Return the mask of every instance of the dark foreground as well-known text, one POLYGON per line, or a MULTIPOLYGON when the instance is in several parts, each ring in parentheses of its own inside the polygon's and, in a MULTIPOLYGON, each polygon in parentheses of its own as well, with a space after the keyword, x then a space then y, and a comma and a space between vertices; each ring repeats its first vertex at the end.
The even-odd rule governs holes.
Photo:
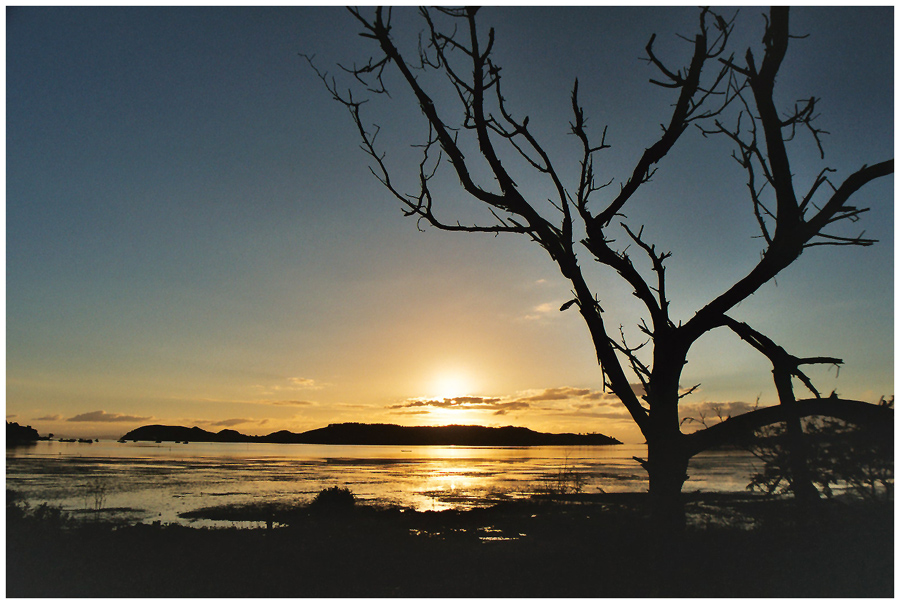
POLYGON ((789 501, 751 501, 709 496, 690 503, 693 525, 677 543, 664 542, 650 534, 640 496, 603 496, 567 504, 532 501, 513 502, 467 512, 416 512, 357 506, 346 509, 212 510, 208 516, 273 520, 273 529, 196 529, 177 526, 69 526, 51 513, 24 515, 7 507, 7 597, 697 597, 893 597, 893 504, 825 502, 815 510, 798 515, 789 501))

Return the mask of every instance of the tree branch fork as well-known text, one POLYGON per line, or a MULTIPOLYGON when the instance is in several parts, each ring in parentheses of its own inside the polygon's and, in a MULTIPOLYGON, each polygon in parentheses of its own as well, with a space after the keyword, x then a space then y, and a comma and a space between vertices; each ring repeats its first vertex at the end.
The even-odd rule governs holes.
MULTIPOLYGON (((393 181, 385 153, 377 146, 379 127, 366 124, 361 111, 366 102, 306 58, 333 98, 348 108, 374 175, 410 217, 444 231, 526 235, 543 247, 572 285, 575 298, 560 311, 576 304, 588 327, 602 372, 603 386, 615 392, 648 438, 654 430, 653 414, 669 416, 682 398, 677 381, 692 344, 711 330, 726 326, 768 358, 776 369, 801 380, 817 397, 792 406, 794 414, 817 408, 836 413, 839 399, 822 399, 799 365, 842 362, 830 357, 795 358, 749 326, 733 320, 726 314, 798 259, 804 250, 818 246, 869 246, 875 240, 825 231, 828 226, 856 222, 867 209, 850 205, 851 198, 868 183, 893 173, 893 159, 863 166, 835 185, 829 175, 835 170, 825 167, 802 194, 797 193, 787 147, 801 129, 810 135, 824 159, 823 130, 816 125, 816 98, 799 101, 788 112, 780 113, 774 100, 775 80, 790 43, 789 10, 775 6, 766 19, 761 60, 748 48, 741 63, 729 49, 737 12, 729 18, 708 9, 700 9, 696 35, 686 39, 692 50, 686 66, 675 69, 656 55, 653 35, 645 47, 646 61, 658 74, 649 81, 676 98, 658 139, 646 148, 617 192, 603 203, 597 198, 614 183, 596 181, 595 159, 610 149, 605 126, 597 143, 591 139, 576 79, 571 90, 572 119, 568 128, 580 146, 576 181, 569 187, 529 125, 528 117, 517 118, 502 92, 502 69, 493 61, 494 31, 479 31, 476 8, 419 10, 425 24, 417 54, 411 60, 401 53, 392 36, 391 9, 377 8, 367 16, 359 9, 348 9, 361 27, 360 36, 372 40, 380 52, 359 65, 340 68, 370 95, 386 95, 385 70, 394 69, 419 106, 427 128, 417 172, 418 190, 404 193, 393 181), (621 213, 692 124, 706 137, 725 137, 734 148, 732 157, 746 173, 750 204, 766 246, 758 263, 742 278, 698 310, 685 324, 670 318, 665 265, 671 254, 646 241, 643 228, 630 228, 621 213), (638 326, 647 341, 630 347, 621 328, 617 338, 608 332, 598 294, 589 286, 580 266, 579 249, 622 279, 645 309, 650 320, 638 326), (439 218, 431 184, 440 166, 448 162, 463 191, 486 206, 494 222, 477 224, 439 218), (547 179, 554 194, 545 209, 520 191, 506 163, 512 156, 547 179), (441 107, 425 88, 425 72, 441 73, 455 94, 453 107, 441 107), (628 252, 632 245, 647 259, 653 278, 639 271, 628 252), (608 233, 616 217, 628 243, 622 250, 608 233), (645 388, 642 400, 634 392, 623 361, 645 388), (462 138, 469 135, 478 153, 472 158, 463 153, 462 138), (475 161, 488 168, 489 180, 478 183, 475 161)), ((758 410, 684 436, 691 452, 787 412, 777 407, 758 410)), ((862 403, 847 400, 847 408, 857 410, 862 403)))

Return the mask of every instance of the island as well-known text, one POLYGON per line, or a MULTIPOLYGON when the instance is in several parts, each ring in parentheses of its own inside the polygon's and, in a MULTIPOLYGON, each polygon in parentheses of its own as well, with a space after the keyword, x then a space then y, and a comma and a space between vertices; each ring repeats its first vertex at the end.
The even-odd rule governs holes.
POLYGON ((22 426, 15 422, 11 422, 7 421, 6 426, 6 443, 7 447, 34 444, 40 440, 44 440, 35 429, 30 426, 22 426))
POLYGON ((523 427, 490 427, 473 425, 423 426, 403 426, 390 424, 340 423, 299 433, 282 430, 263 436, 251 436, 229 429, 213 432, 194 427, 155 425, 142 426, 123 435, 119 441, 184 442, 216 442, 304 444, 363 445, 447 445, 470 446, 589 446, 622 444, 618 439, 598 433, 581 434, 565 433, 558 434, 537 432, 523 427))

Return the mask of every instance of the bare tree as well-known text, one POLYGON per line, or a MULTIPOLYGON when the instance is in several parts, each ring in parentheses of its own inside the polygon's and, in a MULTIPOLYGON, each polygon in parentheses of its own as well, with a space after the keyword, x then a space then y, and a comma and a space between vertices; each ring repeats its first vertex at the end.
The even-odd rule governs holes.
POLYGON ((364 64, 342 68, 358 86, 343 89, 331 75, 315 69, 335 99, 347 107, 372 162, 371 171, 405 209, 405 213, 442 230, 475 233, 512 233, 525 235, 544 248, 571 285, 574 297, 559 310, 576 306, 590 333, 602 374, 603 385, 617 395, 647 440, 648 457, 639 461, 649 474, 652 513, 665 526, 683 526, 684 512, 680 495, 690 457, 760 426, 813 414, 831 415, 857 422, 883 421, 886 410, 862 402, 820 397, 798 401, 794 399, 792 377, 808 380, 799 370, 800 364, 824 360, 795 358, 753 329, 730 318, 727 313, 794 262, 807 248, 825 245, 872 245, 870 238, 840 235, 828 227, 857 220, 866 209, 850 205, 850 199, 863 185, 893 172, 893 160, 863 166, 838 184, 830 181, 826 167, 807 191, 797 191, 786 144, 800 127, 809 130, 821 151, 820 130, 814 123, 816 98, 795 105, 785 116, 774 103, 775 80, 791 40, 788 8, 771 8, 765 21, 761 59, 748 49, 741 60, 726 54, 735 21, 702 8, 688 66, 678 69, 667 64, 654 51, 655 36, 645 45, 646 59, 659 74, 651 81, 675 98, 658 139, 648 145, 617 192, 610 193, 595 179, 594 156, 608 148, 605 128, 599 141, 589 135, 575 80, 571 95, 572 119, 569 125, 580 145, 578 179, 568 184, 530 128, 528 117, 517 118, 503 94, 501 71, 493 59, 495 30, 479 31, 476 8, 419 10, 425 24, 416 57, 403 56, 392 38, 391 9, 350 10, 365 36, 378 48, 364 64), (733 156, 746 172, 749 197, 765 246, 758 263, 742 278, 699 309, 684 323, 673 320, 666 292, 666 260, 671 256, 646 240, 642 229, 628 224, 621 213, 692 124, 708 136, 728 137, 734 148, 733 156), (688 391, 681 388, 682 371, 693 343, 720 326, 731 329, 772 360, 782 405, 762 408, 689 434, 683 433, 677 407, 688 391), (386 93, 389 69, 419 106, 427 126, 418 167, 418 189, 410 194, 395 184, 385 157, 376 144, 378 129, 364 121, 362 109, 369 97, 386 93), (612 332, 599 299, 579 264, 579 251, 623 279, 644 308, 640 328, 647 340, 638 346, 627 343, 622 330, 612 332), (473 225, 439 216, 431 184, 438 167, 447 160, 465 192, 489 208, 492 221, 473 225), (555 193, 548 206, 519 189, 507 164, 515 158, 546 178, 555 193), (433 72, 442 73, 453 87, 455 105, 441 104, 419 76, 433 72), (631 259, 632 248, 648 258, 653 275, 645 275, 631 259), (632 389, 633 375, 641 382, 643 395, 632 389), (620 228, 623 245, 610 234, 620 228), (476 178, 485 165, 488 178, 476 178))

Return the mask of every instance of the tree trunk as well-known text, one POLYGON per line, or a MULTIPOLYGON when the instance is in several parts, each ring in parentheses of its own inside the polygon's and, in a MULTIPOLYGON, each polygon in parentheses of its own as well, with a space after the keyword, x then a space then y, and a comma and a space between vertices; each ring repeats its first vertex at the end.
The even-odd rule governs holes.
MULTIPOLYGON (((795 499, 802 510, 820 499, 819 493, 813 482, 809 467, 807 449, 801 421, 798 415, 790 414, 786 422, 786 441, 791 472, 791 484, 795 499)), ((789 368, 785 365, 773 369, 774 380, 781 404, 793 408, 796 404, 796 399, 793 392, 792 377, 789 368)))
POLYGON ((687 476, 686 472, 690 456, 687 452, 684 436, 681 432, 678 412, 680 375, 686 360, 687 348, 678 345, 666 334, 659 334, 654 352, 654 369, 648 384, 646 400, 650 407, 649 420, 649 430, 645 432, 648 448, 647 462, 644 466, 649 475, 649 500, 652 528, 657 535, 665 540, 683 533, 685 526, 685 510, 681 491, 687 476))
POLYGON ((791 485, 794 496, 801 509, 806 508, 820 499, 820 494, 813 482, 808 460, 808 448, 806 444, 800 419, 796 417, 790 417, 786 423, 786 438, 791 474, 791 485))
POLYGON ((684 532, 686 522, 684 502, 682 495, 683 484, 687 478, 688 455, 677 438, 655 438, 648 441, 648 459, 645 467, 649 475, 649 498, 651 519, 655 533, 660 537, 674 537, 684 532))

